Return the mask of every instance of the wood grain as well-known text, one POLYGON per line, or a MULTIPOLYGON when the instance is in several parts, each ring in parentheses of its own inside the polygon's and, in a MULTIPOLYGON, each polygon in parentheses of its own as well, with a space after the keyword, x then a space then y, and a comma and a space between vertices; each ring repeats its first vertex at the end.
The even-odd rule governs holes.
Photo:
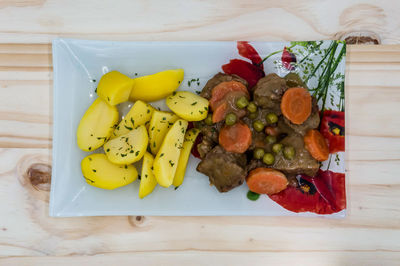
POLYGON ((284 40, 336 39, 352 32, 371 32, 379 36, 384 44, 392 44, 400 42, 400 29, 398 25, 398 14, 400 10, 400 1, 377 1, 373 0, 355 1, 342 0, 336 1, 322 1, 308 0, 300 1, 284 0, 280 1, 270 0, 224 0, 220 1, 208 0, 198 1, 194 0, 182 2, 178 0, 164 1, 130 1, 126 0, 106 1, 89 0, 72 3, 67 0, 2 0, 0 4, 0 42, 25 43, 48 43, 56 36, 92 39, 125 40, 255 40, 271 41, 284 40))
POLYGON ((398 22, 400 2, 396 1, 276 1, 270 0, 238 1, 195 1, 97 1, 91 0, 78 2, 47 0, 0 0, 0 119, 0 265, 88 265, 131 264, 160 265, 266 265, 397 265, 400 260, 400 134, 400 45, 368 46, 348 46, 346 70, 346 174, 348 194, 348 216, 341 220, 288 217, 146 217, 141 216, 119 217, 49 218, 48 213, 52 131, 52 85, 51 40, 57 36, 91 39, 120 40, 257 40, 269 41, 341 38, 349 34, 375 34, 383 44, 400 44, 400 30, 398 22))
POLYGON ((105 254, 90 256, 73 256, 55 257, 51 256, 41 257, 21 257, 7 258, 0 261, 4 265, 17 265, 21 266, 42 265, 64 265, 68 266, 78 262, 82 265, 113 265, 116 261, 121 265, 147 265, 151 266, 168 265, 200 265, 212 266, 229 265, 233 266, 238 265, 248 265, 250 261, 252 265, 353 265, 389 265, 400 260, 399 253, 385 251, 369 252, 343 251, 321 252, 316 251, 304 252, 265 252, 237 253, 224 251, 220 252, 210 251, 198 251, 188 250, 186 251, 154 252, 136 252, 105 254))

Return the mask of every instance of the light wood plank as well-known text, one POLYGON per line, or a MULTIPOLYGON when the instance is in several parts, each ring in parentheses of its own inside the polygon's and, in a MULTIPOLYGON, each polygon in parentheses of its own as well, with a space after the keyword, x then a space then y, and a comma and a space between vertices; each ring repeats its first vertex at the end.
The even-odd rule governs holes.
MULTIPOLYGON (((93 255, 112 252, 123 253, 148 252, 152 251, 161 252, 182 252, 190 250, 209 252, 292 252, 376 252, 380 251, 393 252, 400 252, 400 199, 398 195, 400 184, 367 184, 351 170, 348 174, 348 193, 349 197, 348 216, 344 219, 317 219, 290 217, 142 217, 138 220, 134 217, 108 217, 48 218, 49 183, 35 184, 37 175, 28 175, 29 169, 50 170, 45 166, 51 164, 50 149, 0 149, 0 202, 8 202, 0 208, 2 216, 8 219, 0 219, 0 256, 43 256, 93 255)), ((378 162, 367 165, 371 169, 380 167, 378 162)))
POLYGON ((107 253, 91 256, 78 256, 56 257, 52 256, 28 257, 15 257, 0 259, 0 263, 5 266, 12 265, 26 266, 39 265, 64 265, 69 266, 78 263, 82 265, 112 265, 117 261, 119 265, 146 265, 150 266, 169 265, 194 265, 199 266, 204 265, 209 266, 232 265, 286 265, 321 265, 319 266, 330 265, 334 266, 341 265, 362 265, 366 266, 371 265, 398 265, 397 263, 400 259, 399 253, 388 251, 368 251, 364 252, 350 251, 342 251, 322 252, 318 251, 302 252, 225 252, 201 251, 188 250, 184 251, 158 252, 141 252, 115 253, 111 254, 107 253))
POLYGON ((115 1, 80 1, 72 4, 67 0, 35 0, 13 1, 0 1, 0 43, 48 43, 57 36, 91 39, 124 40, 259 40, 267 41, 288 40, 338 39, 351 32, 370 31, 379 36, 383 43, 391 44, 400 42, 400 29, 398 25, 398 16, 400 5, 399 1, 349 1, 345 0, 333 1, 315 1, 311 0, 299 1, 252 0, 248 1, 215 1, 211 0, 197 1, 138 1, 121 0, 115 1))

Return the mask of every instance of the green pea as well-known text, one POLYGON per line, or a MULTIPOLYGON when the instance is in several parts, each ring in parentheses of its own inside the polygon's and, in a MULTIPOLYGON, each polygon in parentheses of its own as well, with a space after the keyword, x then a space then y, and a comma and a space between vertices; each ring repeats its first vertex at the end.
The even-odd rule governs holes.
POLYGON ((291 146, 285 146, 283 150, 283 154, 285 158, 290 160, 294 158, 295 154, 295 149, 291 146))
POLYGON ((231 126, 229 125, 234 125, 236 122, 237 118, 235 114, 231 113, 230 113, 226 115, 225 120, 225 124, 231 126))
POLYGON ((250 102, 247 107, 247 110, 251 113, 255 113, 257 111, 257 107, 254 102, 250 102))
POLYGON ((268 165, 272 165, 275 161, 275 158, 273 154, 271 153, 265 153, 263 157, 263 162, 268 165))
POLYGON ((253 122, 253 126, 254 128, 257 132, 261 132, 264 128, 264 125, 262 121, 258 120, 257 120, 253 122))
POLYGON ((272 151, 276 154, 280 153, 283 147, 284 146, 280 143, 275 143, 272 147, 272 151))
POLYGON ((278 122, 278 116, 274 113, 269 113, 266 115, 266 119, 269 124, 274 124, 274 123, 278 122))
POLYGON ((265 138, 266 143, 268 144, 272 144, 276 143, 277 139, 275 136, 269 135, 265 138))
POLYGON ((248 99, 244 96, 240 97, 236 102, 236 106, 241 109, 242 109, 248 106, 249 103, 248 99))
POLYGON ((208 114, 204 121, 206 125, 212 125, 213 123, 212 118, 212 114, 208 114))
POLYGON ((254 201, 256 201, 260 196, 260 194, 250 191, 248 191, 247 196, 248 199, 254 201))
POLYGON ((260 148, 256 148, 253 153, 254 158, 257 159, 262 159, 265 153, 264 149, 260 148))
POLYGON ((258 112, 254 112, 256 113, 251 113, 249 114, 249 118, 254 120, 255 119, 257 118, 258 114, 258 112))

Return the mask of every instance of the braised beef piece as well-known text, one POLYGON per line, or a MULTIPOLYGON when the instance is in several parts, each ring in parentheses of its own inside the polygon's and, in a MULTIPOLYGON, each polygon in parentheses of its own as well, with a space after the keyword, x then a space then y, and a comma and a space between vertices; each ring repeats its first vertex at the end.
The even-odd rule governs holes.
POLYGON ((245 116, 248 112, 246 109, 241 109, 236 106, 236 103, 239 98, 245 95, 244 94, 244 93, 240 91, 232 91, 234 92, 230 92, 224 97, 224 101, 225 101, 227 105, 226 114, 231 113, 235 114, 237 118, 241 118, 245 116))
POLYGON ((254 93, 253 95, 255 104, 262 108, 267 108, 271 109, 275 112, 280 112, 280 102, 283 95, 287 88, 285 80, 274 73, 273 73, 266 76, 259 80, 254 88, 254 93))
POLYGON ((211 93, 212 89, 220 83, 222 82, 231 81, 237 81, 243 83, 247 88, 248 84, 247 81, 236 75, 231 75, 220 73, 218 73, 212 78, 208 81, 202 90, 202 93, 201 91, 200 96, 205 97, 203 98, 210 99, 211 97, 211 93))
POLYGON ((203 138, 201 142, 197 145, 197 149, 200 156, 200 158, 204 158, 207 154, 207 153, 211 151, 214 146, 216 145, 216 143, 207 138, 203 138))
POLYGON ((251 159, 246 166, 246 172, 248 172, 248 173, 253 170, 257 168, 264 167, 268 167, 267 165, 262 162, 262 160, 255 159, 251 159))
POLYGON ((281 141, 282 144, 287 145, 293 146, 295 148, 296 152, 295 158, 291 160, 286 159, 283 155, 282 152, 278 154, 275 154, 275 162, 272 166, 268 166, 260 160, 253 159, 247 164, 246 169, 248 172, 252 170, 260 167, 270 167, 278 170, 283 172, 287 177, 291 176, 291 181, 297 174, 305 174, 311 176, 315 176, 320 166, 318 161, 315 160, 304 147, 303 138, 302 136, 295 134, 287 137, 281 141))
POLYGON ((217 188, 219 192, 226 192, 242 184, 244 181, 247 174, 246 170, 245 170, 247 162, 246 155, 244 154, 232 153, 225 151, 222 147, 218 145, 213 148, 202 160, 197 167, 197 171, 198 171, 208 176, 211 184, 212 184, 217 188))
POLYGON ((203 136, 203 138, 207 138, 214 142, 218 142, 218 138, 219 132, 222 127, 224 124, 225 123, 221 121, 221 122, 210 125, 208 125, 203 121, 196 121, 195 123, 194 121, 194 126, 199 129, 200 129, 201 133, 203 136))
POLYGON ((279 142, 285 146, 286 145, 294 147, 295 151, 295 156, 293 159, 289 160, 284 157, 282 152, 275 155, 275 162, 271 167, 283 172, 288 175, 305 174, 309 176, 315 176, 320 166, 318 161, 313 158, 304 146, 303 136, 294 133, 294 134, 289 135, 279 142))
POLYGON ((310 129, 314 129, 318 127, 320 122, 319 109, 317 104, 317 100, 313 97, 312 98, 312 110, 310 116, 308 117, 306 121, 299 125, 291 123, 287 118, 284 118, 285 123, 290 127, 297 133, 304 136, 310 129))
POLYGON ((202 136, 202 141, 197 145, 197 149, 201 158, 204 158, 207 153, 212 150, 212 148, 218 144, 218 138, 219 132, 224 123, 223 121, 212 125, 208 125, 203 121, 197 121, 199 122, 194 122, 194 126, 199 129, 200 129, 202 136))

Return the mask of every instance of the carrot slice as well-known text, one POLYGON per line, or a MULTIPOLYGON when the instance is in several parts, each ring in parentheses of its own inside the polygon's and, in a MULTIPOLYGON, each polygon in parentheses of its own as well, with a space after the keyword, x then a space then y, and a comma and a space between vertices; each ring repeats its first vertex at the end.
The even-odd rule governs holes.
POLYGON ((312 156, 314 158, 319 161, 324 161, 328 159, 329 155, 329 149, 325 139, 319 131, 315 130, 309 130, 304 137, 305 148, 307 149, 312 156))
POLYGON ((212 115, 212 119, 213 123, 216 123, 221 121, 224 120, 228 109, 228 105, 227 102, 221 102, 215 109, 212 115))
POLYGON ((243 85, 243 83, 236 81, 225 81, 227 82, 222 82, 220 83, 212 89, 211 94, 212 96, 209 102, 210 104, 211 109, 213 110, 217 107, 217 103, 225 97, 229 92, 234 91, 240 91, 244 92, 247 98, 249 98, 249 94, 247 89, 245 85, 243 85))
POLYGON ((302 124, 309 117, 311 113, 312 104, 311 96, 307 89, 298 87, 294 87, 287 90, 284 94, 282 98, 281 104, 281 108, 283 115, 293 123, 296 124, 302 124))
POLYGON ((256 168, 250 172, 246 179, 247 184, 249 188, 249 190, 257 193, 262 194, 272 195, 278 193, 286 188, 288 184, 288 181, 285 175, 281 172, 277 170, 269 168, 256 168))
POLYGON ((240 122, 230 126, 226 126, 222 128, 219 134, 219 143, 225 150, 229 152, 240 153, 244 153, 248 149, 251 144, 252 140, 252 134, 250 128, 245 124, 240 122))

